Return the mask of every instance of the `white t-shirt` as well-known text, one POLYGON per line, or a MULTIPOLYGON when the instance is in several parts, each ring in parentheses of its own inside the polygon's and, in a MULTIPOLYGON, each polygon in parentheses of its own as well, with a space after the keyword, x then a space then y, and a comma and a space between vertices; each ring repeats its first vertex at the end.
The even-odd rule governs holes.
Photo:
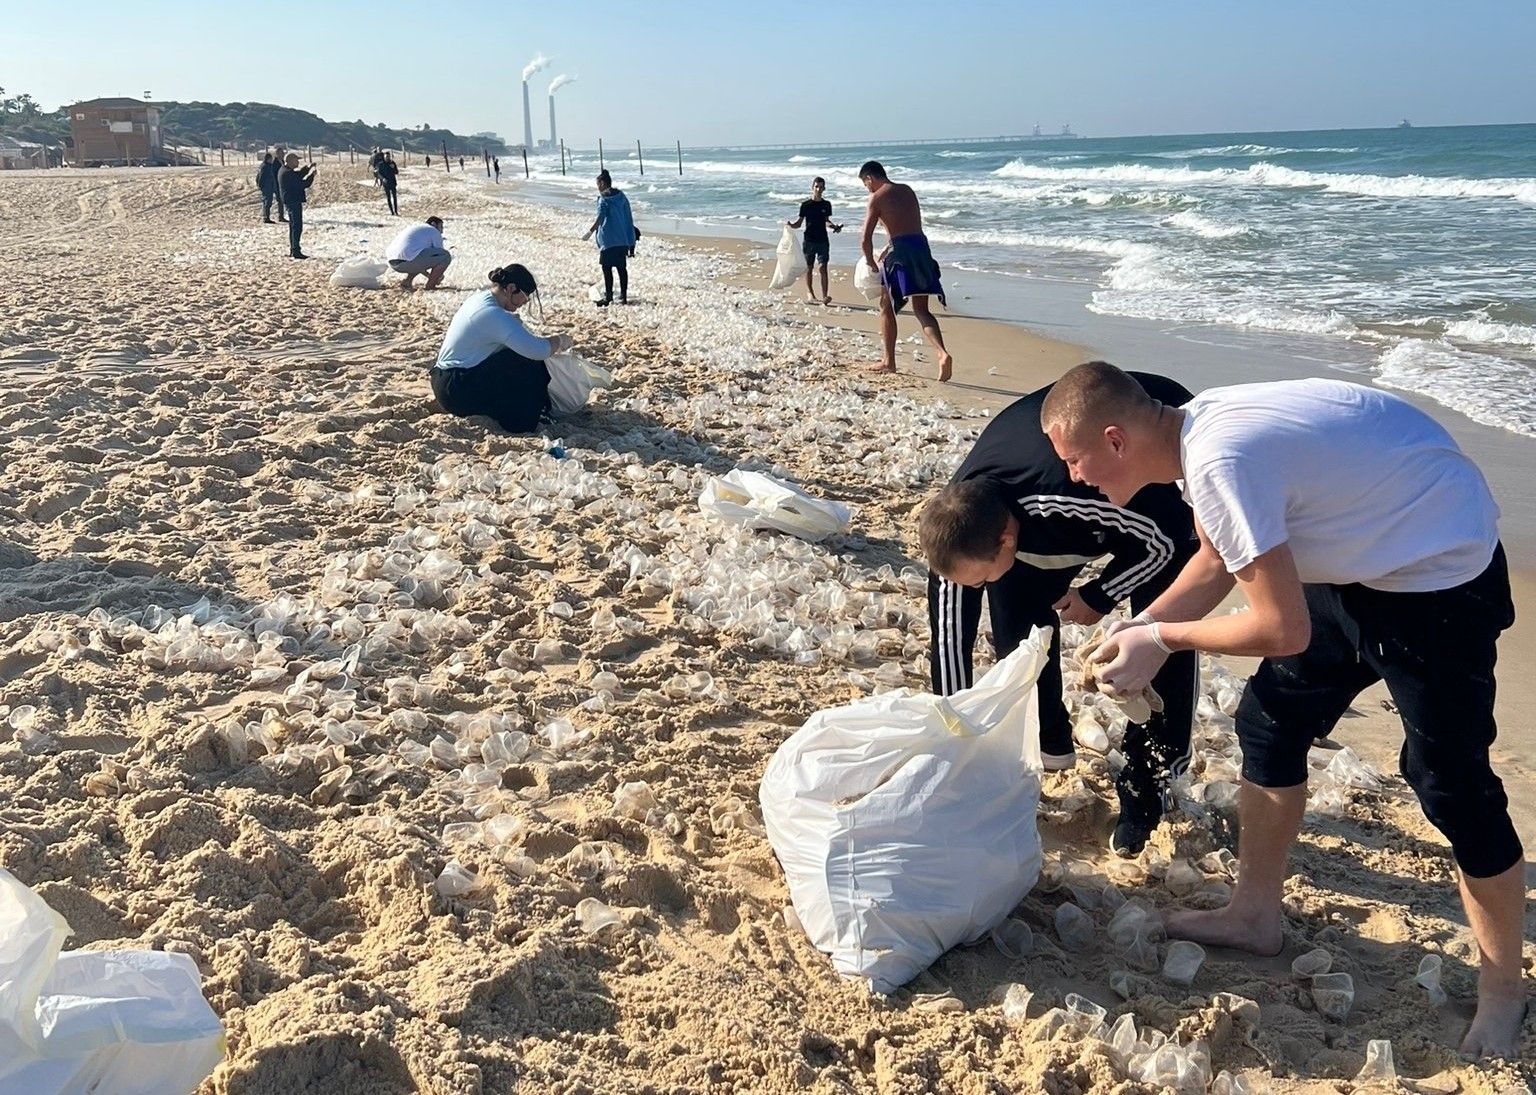
POLYGON ((409 226, 396 235, 386 249, 385 256, 387 261, 410 261, 429 248, 444 249, 443 234, 435 227, 425 223, 420 223, 409 226))
POLYGON ((1359 584, 1386 591, 1419 592, 1447 589, 1477 577, 1490 562, 1497 543, 1498 508, 1479 469, 1436 421, 1404 400, 1375 389, 1323 378, 1214 388, 1185 404, 1181 448, 1185 498, 1229 571, 1235 573, 1278 545, 1288 544, 1304 583, 1359 584))

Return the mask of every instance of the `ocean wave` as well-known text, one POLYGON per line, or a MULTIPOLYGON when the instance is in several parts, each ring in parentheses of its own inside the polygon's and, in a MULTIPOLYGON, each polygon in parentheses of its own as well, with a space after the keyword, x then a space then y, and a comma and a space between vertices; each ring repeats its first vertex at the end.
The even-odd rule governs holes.
POLYGON ((1406 339, 1382 354, 1376 363, 1376 381, 1382 385, 1420 394, 1457 410, 1476 421, 1529 436, 1536 436, 1536 369, 1492 355, 1462 351, 1442 340, 1406 339))
POLYGON ((1089 310, 1099 313, 1162 321, 1223 325, 1283 333, 1345 337, 1356 336, 1361 331, 1349 318, 1334 310, 1312 312, 1249 299, 1213 297, 1144 259, 1119 263, 1110 270, 1106 287, 1095 292, 1089 310))
POLYGON ((1203 238, 1212 239, 1228 239, 1252 234, 1253 230, 1246 225, 1221 223, 1211 220, 1192 210, 1183 210, 1164 219, 1163 224, 1188 230, 1203 238))
POLYGON ((823 162, 824 157, 796 154, 788 158, 788 163, 808 163, 823 162))
POLYGON ((1469 342, 1536 348, 1536 327, 1524 325, 1499 322, 1485 318, 1477 318, 1452 322, 1446 326, 1445 333, 1447 337, 1469 342))
POLYGON ((980 151, 954 150, 943 150, 936 153, 937 156, 945 158, 978 158, 994 154, 980 151))
POLYGON ((1357 147, 1320 147, 1294 148, 1270 146, 1259 144, 1237 144, 1152 153, 1156 158, 1178 159, 1200 157, 1253 157, 1307 154, 1347 154, 1359 152, 1357 147))
POLYGON ((1262 186, 1293 189, 1312 188, 1334 193, 1374 197, 1427 198, 1506 198, 1536 205, 1536 178, 1521 177, 1482 179, 1414 175, 1392 176, 1314 172, 1261 161, 1244 169, 1171 167, 1120 164, 1092 167, 1060 168, 1014 160, 992 172, 994 177, 1049 182, 1105 182, 1183 186, 1215 185, 1234 186, 1262 186))

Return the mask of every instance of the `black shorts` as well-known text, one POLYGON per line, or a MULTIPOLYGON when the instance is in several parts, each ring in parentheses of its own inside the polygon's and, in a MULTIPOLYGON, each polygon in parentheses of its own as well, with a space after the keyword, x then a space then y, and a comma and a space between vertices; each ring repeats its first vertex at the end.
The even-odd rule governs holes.
POLYGON ((1283 788, 1306 783, 1308 749, 1315 738, 1328 735, 1359 692, 1378 681, 1385 682, 1402 718, 1406 735, 1399 759, 1400 772, 1414 789, 1426 816, 1448 839, 1463 873, 1473 877, 1492 877, 1524 857, 1508 813, 1506 793, 1488 761, 1496 732, 1494 716, 1496 640, 1515 619, 1506 560, 1500 545, 1483 574, 1452 589, 1421 593, 1384 592, 1356 584, 1304 586, 1312 630, 1308 649, 1296 656, 1265 659, 1247 685, 1236 716, 1245 779, 1262 787, 1283 788))
POLYGON ((825 268, 829 262, 829 240, 814 241, 806 239, 803 244, 803 253, 809 268, 818 263, 825 268))

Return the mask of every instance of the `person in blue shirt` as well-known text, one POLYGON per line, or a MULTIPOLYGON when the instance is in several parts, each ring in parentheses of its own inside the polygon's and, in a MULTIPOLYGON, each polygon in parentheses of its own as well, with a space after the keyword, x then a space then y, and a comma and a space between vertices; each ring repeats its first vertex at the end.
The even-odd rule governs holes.
POLYGON ((610 173, 603 169, 595 179, 600 193, 595 221, 582 238, 587 240, 595 234, 605 286, 605 299, 596 303, 601 306, 612 304, 614 271, 619 275, 620 304, 627 304, 627 257, 632 253, 639 235, 634 223, 629 202, 624 192, 613 187, 610 173))
POLYGON ((450 323, 429 379, 437 402, 450 413, 462 417, 482 415, 492 418, 510 432, 533 432, 549 404, 547 359, 572 348, 573 340, 563 333, 544 339, 529 332, 515 313, 538 293, 532 272, 519 263, 493 269, 488 276, 492 286, 468 297, 450 323))

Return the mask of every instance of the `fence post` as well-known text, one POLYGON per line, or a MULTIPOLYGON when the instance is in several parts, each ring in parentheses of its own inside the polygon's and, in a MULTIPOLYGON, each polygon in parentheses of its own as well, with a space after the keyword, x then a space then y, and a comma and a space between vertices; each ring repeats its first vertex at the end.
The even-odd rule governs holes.
POLYGON ((682 176, 683 172, 683 168, 681 152, 680 139, 677 143, 677 149, 678 171, 679 176, 682 176))
POLYGON ((560 141, 561 170, 562 176, 566 176, 566 155, 563 137, 560 141))
POLYGON ((491 158, 487 148, 483 147, 482 152, 483 155, 487 178, 490 178, 492 174, 490 163, 491 158))
POLYGON ((639 173, 643 178, 644 174, 643 153, 640 140, 638 138, 636 142, 637 148, 637 159, 639 167, 639 173))
POLYGON ((526 146, 522 146, 522 155, 525 171, 525 180, 530 178, 526 146))
POLYGON ((603 144, 602 139, 599 137, 599 147, 600 171, 605 169, 604 159, 603 144))

